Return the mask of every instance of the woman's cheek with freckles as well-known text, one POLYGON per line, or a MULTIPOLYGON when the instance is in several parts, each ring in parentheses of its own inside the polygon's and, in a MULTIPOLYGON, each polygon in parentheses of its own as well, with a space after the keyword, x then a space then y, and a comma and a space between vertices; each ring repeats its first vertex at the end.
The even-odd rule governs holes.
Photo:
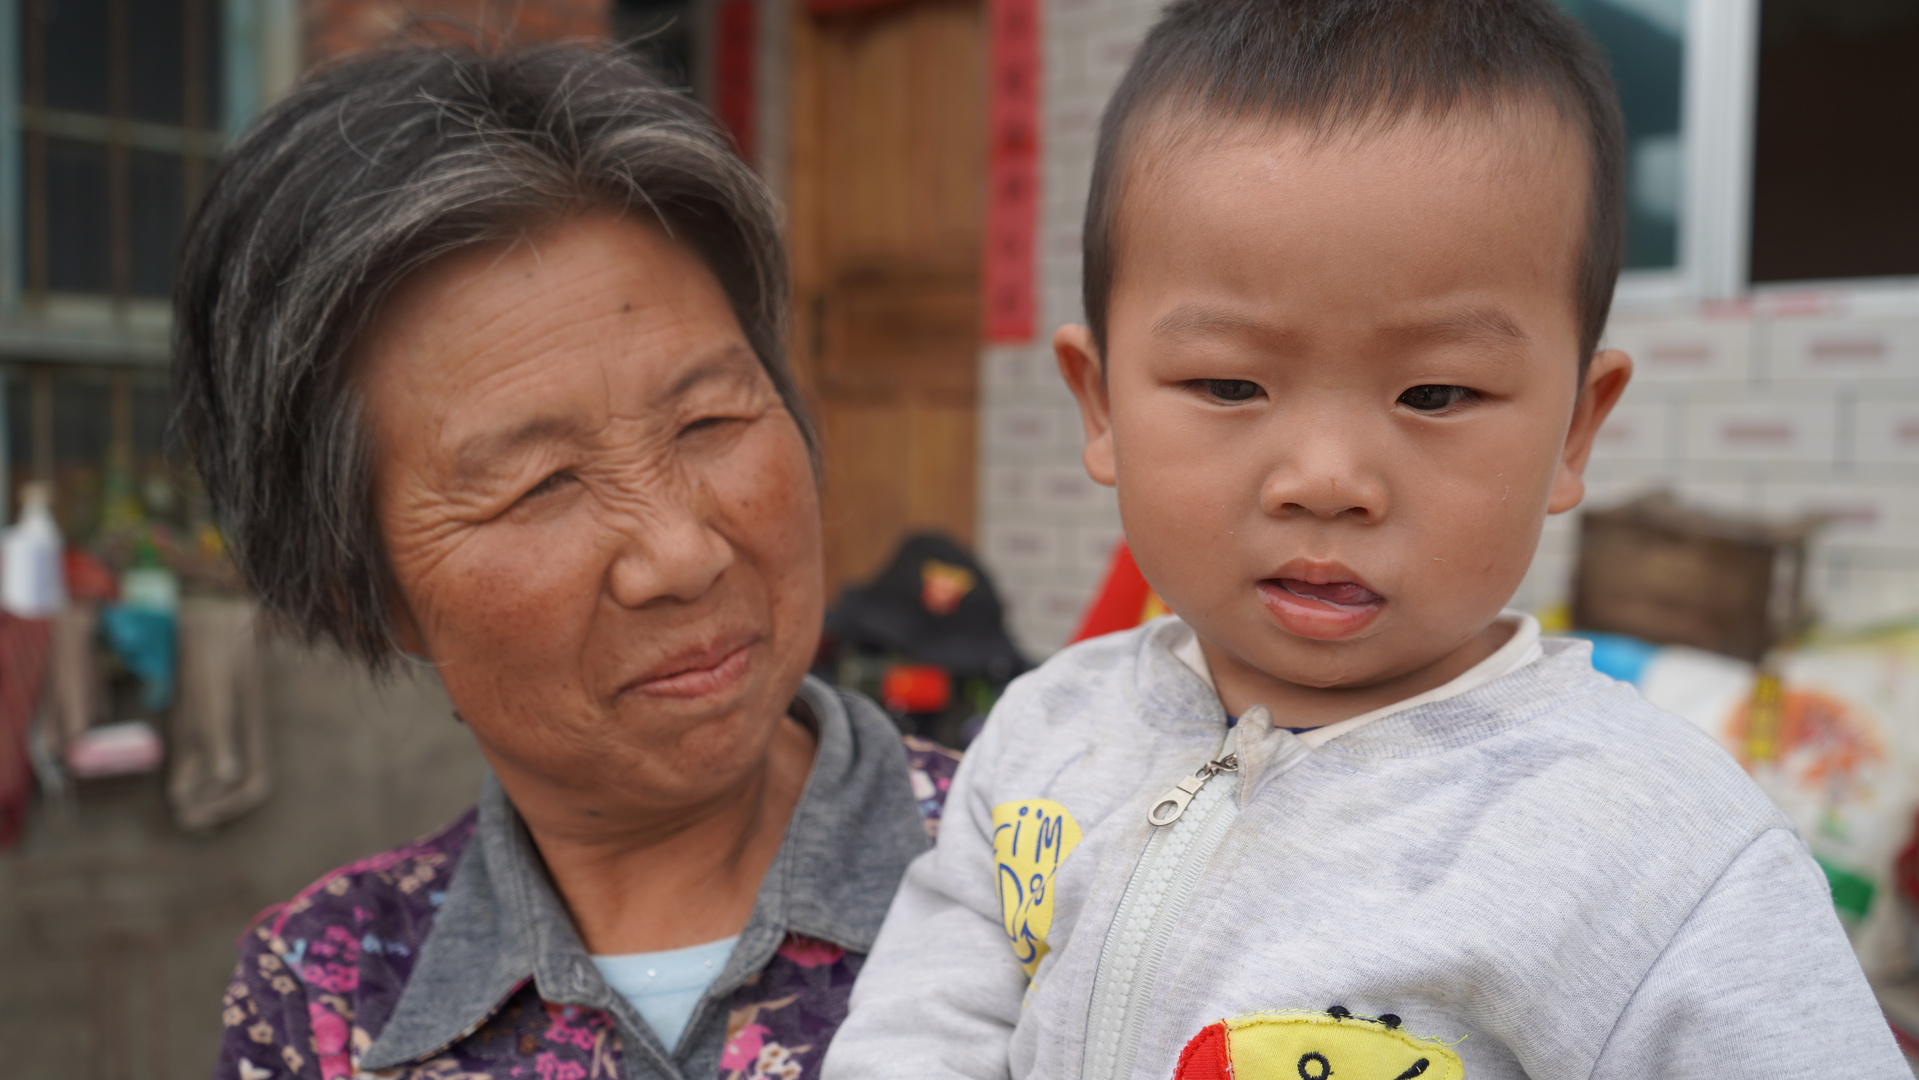
POLYGON ((578 528, 527 528, 495 523, 478 528, 436 565, 432 573, 413 577, 420 614, 430 636, 451 644, 487 628, 541 628, 539 640, 564 629, 570 611, 598 595, 591 533, 578 528))
POLYGON ((810 536, 819 519, 818 495, 809 469, 805 468, 805 446, 792 422, 767 420, 745 439, 736 452, 706 470, 706 478, 723 513, 734 522, 734 532, 766 553, 778 556, 782 562, 804 563, 807 552, 817 545, 794 541, 810 536))

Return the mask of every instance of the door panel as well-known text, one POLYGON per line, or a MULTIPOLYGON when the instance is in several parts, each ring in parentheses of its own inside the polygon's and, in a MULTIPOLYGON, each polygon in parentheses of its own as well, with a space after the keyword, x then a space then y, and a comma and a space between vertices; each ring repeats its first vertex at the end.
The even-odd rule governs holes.
POLYGON ((871 576, 908 530, 934 526, 972 543, 976 505, 977 373, 980 338, 979 253, 981 241, 984 155, 983 18, 977 0, 912 0, 857 14, 819 18, 802 14, 795 35, 795 132, 789 197, 796 283, 795 352, 820 412, 826 463, 825 522, 829 589, 871 576))

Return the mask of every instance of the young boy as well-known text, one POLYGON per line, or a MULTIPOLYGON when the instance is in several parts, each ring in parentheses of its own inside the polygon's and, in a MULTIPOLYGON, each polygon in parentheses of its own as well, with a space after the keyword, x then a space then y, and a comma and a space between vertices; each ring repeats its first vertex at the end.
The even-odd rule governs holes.
POLYGON ((914 863, 867 963, 825 1067, 829 1080, 908 1076, 1285 1080, 1910 1076, 1837 924, 1823 877, 1786 821, 1711 740, 1591 669, 1585 644, 1542 640, 1532 618, 1500 610, 1526 571, 1545 517, 1577 506, 1591 440, 1631 374, 1627 356, 1596 349, 1621 257, 1622 128, 1604 66, 1575 25, 1544 0, 1177 0, 1143 45, 1103 121, 1085 232, 1085 325, 1060 330, 1055 352, 1083 413, 1090 475, 1116 488, 1134 558, 1176 616, 1066 650, 1010 688, 960 769, 937 848, 914 863))

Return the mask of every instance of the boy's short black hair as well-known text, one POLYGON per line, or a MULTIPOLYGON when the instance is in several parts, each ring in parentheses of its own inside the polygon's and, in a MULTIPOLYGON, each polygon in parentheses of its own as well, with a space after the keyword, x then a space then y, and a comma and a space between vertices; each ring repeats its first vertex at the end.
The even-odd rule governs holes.
POLYGON ((1144 123, 1183 112, 1224 118, 1299 123, 1321 129, 1421 111, 1434 115, 1508 98, 1545 99, 1583 138, 1589 157, 1590 186, 1586 232, 1576 283, 1582 377, 1606 323, 1624 248, 1623 174, 1625 135, 1614 86, 1602 54, 1580 26, 1547 0, 1175 0, 1148 34, 1102 116, 1084 228, 1083 301, 1088 324, 1101 356, 1105 354, 1108 306, 1118 260, 1118 213, 1130 153, 1144 123))

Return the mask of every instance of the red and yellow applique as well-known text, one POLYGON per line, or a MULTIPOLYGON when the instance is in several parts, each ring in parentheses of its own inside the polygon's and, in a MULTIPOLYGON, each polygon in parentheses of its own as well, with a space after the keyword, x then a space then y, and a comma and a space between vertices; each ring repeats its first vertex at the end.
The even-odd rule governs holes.
POLYGON ((1462 1060, 1447 1044, 1402 1031, 1398 1017, 1388 1013, 1375 1018, 1356 1016, 1338 1005, 1324 1012, 1260 1012, 1233 1017, 1204 1027, 1183 1049, 1173 1080, 1334 1080, 1465 1080, 1462 1060))

